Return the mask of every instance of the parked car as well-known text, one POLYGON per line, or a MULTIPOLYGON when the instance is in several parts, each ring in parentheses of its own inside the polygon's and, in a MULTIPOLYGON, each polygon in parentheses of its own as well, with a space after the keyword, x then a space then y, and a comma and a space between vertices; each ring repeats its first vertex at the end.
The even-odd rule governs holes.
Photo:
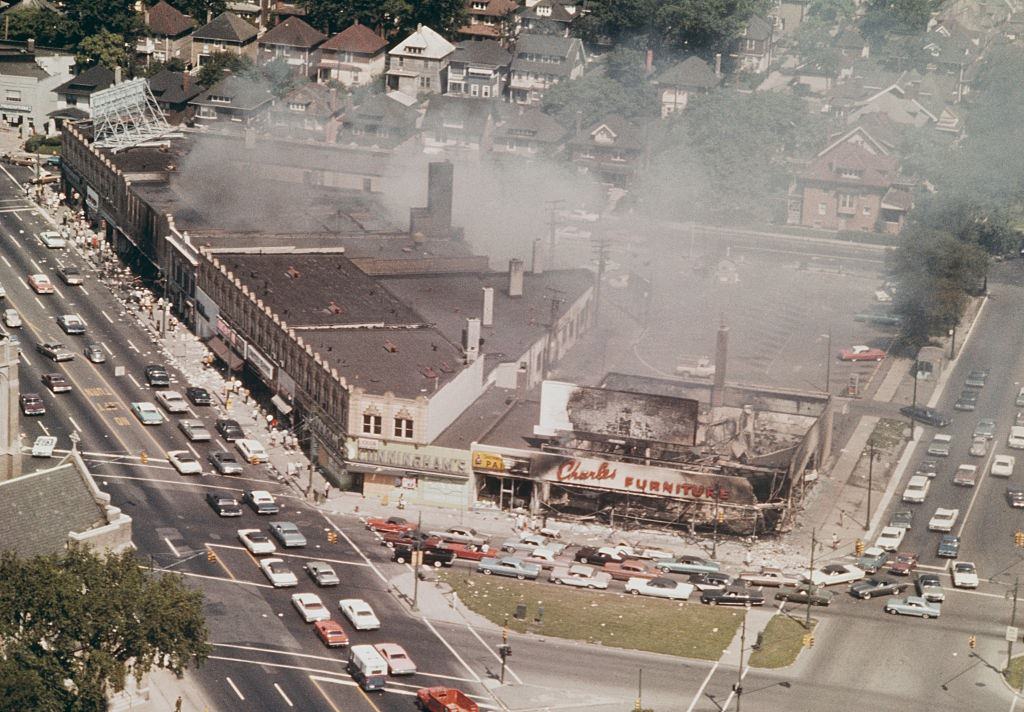
POLYGON ((74 360, 74 354, 65 347, 62 343, 53 341, 45 341, 37 344, 36 349, 37 352, 55 362, 62 362, 74 360))
POLYGON ((261 529, 243 529, 237 531, 238 538, 249 552, 255 555, 261 555, 275 553, 276 547, 267 535, 261 529))
POLYGON ((943 590, 940 577, 936 574, 927 573, 929 574, 920 574, 915 581, 915 588, 918 595, 932 602, 942 602, 945 598, 945 594, 943 590))
POLYGON ((277 539, 280 544, 287 548, 303 547, 307 545, 307 541, 305 537, 301 532, 296 524, 286 521, 272 521, 269 527, 272 536, 277 539))
POLYGON ((371 606, 365 601, 361 599, 342 599, 339 603, 339 608, 348 620, 352 623, 356 630, 362 631, 369 630, 375 630, 381 628, 381 622, 374 612, 371 606))
POLYGON ((621 562, 624 557, 616 550, 609 548, 599 548, 587 546, 581 548, 575 553, 574 560, 584 564, 590 564, 603 565, 610 561, 621 562))
POLYGON ((402 517, 396 516, 385 518, 368 518, 365 523, 367 529, 376 532, 381 533, 397 531, 410 531, 416 529, 416 525, 402 517))
POLYGON ((170 383, 170 377, 165 367, 154 364, 145 366, 144 375, 148 384, 150 387, 159 388, 169 387, 170 383))
POLYGON ((828 606, 834 597, 835 592, 803 582, 793 586, 782 586, 775 596, 776 600, 799 604, 808 604, 822 606, 828 606))
POLYGON ((958 519, 959 513, 959 509, 955 508, 937 508, 933 516, 929 522, 928 529, 931 531, 950 532, 958 519))
POLYGON ((288 567, 283 559, 279 558, 265 558, 260 560, 259 565, 264 574, 275 588, 280 587, 292 587, 298 585, 298 580, 296 576, 288 567))
POLYGON ((645 595, 676 600, 687 600, 694 591, 694 585, 672 578, 658 577, 653 579, 639 578, 629 578, 625 585, 625 592, 635 595, 645 595))
POLYGON ((221 517, 238 517, 242 516, 242 509, 238 501, 230 494, 215 492, 210 492, 206 494, 206 501, 215 512, 221 517))
POLYGON ((906 406, 900 409, 901 414, 914 420, 934 427, 947 427, 952 421, 952 419, 933 408, 918 406, 906 406))
POLYGON ((1010 455, 996 455, 993 460, 990 469, 990 475, 1000 477, 1012 477, 1015 466, 1015 457, 1010 455))
POLYGON ((293 605, 297 610, 304 621, 308 623, 330 619, 330 612, 324 604, 318 595, 311 593, 297 593, 292 595, 291 599, 293 605))
POLYGON ((740 573, 737 578, 741 580, 746 581, 748 585, 773 587, 784 585, 797 585, 801 580, 800 574, 786 573, 782 569, 771 567, 761 567, 759 571, 749 571, 740 573))
POLYGON ((1019 390, 1017 395, 1015 399, 1015 405, 1019 407, 1024 406, 1024 387, 1019 389, 1019 390))
MULTIPOLYGON (((977 467, 973 465, 960 464, 954 474, 953 483, 957 485, 973 487, 976 483, 977 477, 977 467)), ((987 450, 987 442, 983 437, 975 440, 985 444, 987 450)))
POLYGON ((909 587, 908 583, 873 577, 866 580, 859 581, 852 584, 849 589, 851 595, 857 598, 866 600, 876 596, 888 594, 889 595, 901 593, 909 587))
POLYGON ((279 513, 279 507, 274 498, 268 491, 262 490, 245 490, 243 493, 243 502, 247 503, 257 514, 273 515, 279 513))
POLYGON ((328 562, 315 560, 303 564, 303 568, 314 582, 320 587, 332 586, 340 584, 340 579, 334 569, 328 562))
POLYGON ((106 360, 106 355, 100 345, 96 343, 89 343, 83 348, 83 353, 91 363, 104 363, 106 360))
POLYGON ((396 532, 387 532, 380 536, 381 544, 390 548, 394 548, 399 546, 418 547, 422 548, 439 546, 444 542, 424 532, 413 530, 412 531, 396 532))
POLYGON ((456 558, 472 561, 479 561, 493 554, 491 548, 486 544, 479 546, 468 544, 462 544, 454 542, 443 542, 437 547, 452 551, 456 556, 456 558))
POLYGON ((713 605, 730 605, 757 606, 765 604, 765 598, 760 588, 736 587, 728 587, 724 589, 709 590, 702 592, 700 599, 701 603, 713 605))
POLYGON ((78 314, 63 314, 57 317, 57 324, 66 334, 74 336, 84 335, 86 331, 86 323, 78 314))
POLYGON ((894 575, 907 576, 916 569, 919 562, 919 554, 912 552, 899 552, 896 556, 889 568, 890 573, 894 575))
POLYGON ((746 582, 739 581, 726 573, 720 571, 696 574, 691 574, 688 579, 689 583, 693 584, 698 591, 702 591, 714 588, 724 588, 731 585, 742 585, 746 582))
POLYGON ((857 566, 868 574, 873 574, 886 564, 889 560, 891 556, 890 552, 877 546, 867 547, 864 552, 858 559, 857 566))
POLYGON ((19 398, 19 402, 22 414, 26 416, 38 416, 45 415, 46 409, 41 397, 35 393, 22 393, 19 398))
POLYGON ((682 555, 672 559, 655 561, 654 565, 659 571, 670 573, 687 574, 716 572, 720 569, 720 565, 716 562, 698 556, 688 555, 682 555))
POLYGON ((548 580, 554 583, 577 587, 593 589, 607 589, 611 580, 611 575, 604 571, 598 570, 591 566, 580 564, 576 564, 568 566, 555 566, 549 575, 548 580))
POLYGON ((171 464, 178 473, 184 475, 198 475, 202 473, 202 467, 198 459, 189 450, 173 450, 166 453, 168 459, 171 464))
POLYGON ((907 596, 900 598, 890 598, 887 602, 884 609, 886 613, 914 616, 920 617, 924 619, 939 618, 941 611, 940 606, 936 603, 931 602, 920 596, 907 596))
POLYGON ((995 421, 991 419, 980 419, 977 424, 972 434, 972 437, 982 436, 989 440, 994 439, 997 429, 997 425, 995 421))
POLYGON ((211 435, 204 425, 203 421, 196 419, 181 419, 178 423, 178 427, 188 440, 194 442, 211 440, 211 435))
POLYGON ((64 374, 60 373, 45 373, 41 375, 41 382, 54 393, 67 393, 72 391, 72 386, 64 374))
POLYGON ((856 345, 840 351, 838 357, 842 361, 882 361, 886 355, 883 350, 869 347, 865 345, 856 345))
POLYGON ((245 437, 244 432, 238 422, 232 419, 218 419, 215 424, 216 429, 221 435, 225 441, 232 442, 241 439, 245 437))
POLYGON ((611 547, 620 554, 624 558, 654 561, 670 560, 676 557, 670 552, 656 548, 642 548, 638 546, 633 546, 622 544, 611 547))
POLYGON ((208 455, 208 459, 218 473, 224 475, 241 474, 243 471, 243 466, 235 457, 232 453, 226 452, 219 450, 212 450, 208 455))
POLYGON ((959 555, 960 537, 950 534, 944 534, 940 539, 937 549, 937 556, 941 558, 948 558, 955 559, 959 555))
POLYGON ((175 414, 188 412, 189 408, 188 404, 179 392, 171 390, 161 390, 154 393, 155 400, 169 413, 175 414))
POLYGON ((514 577, 521 580, 525 579, 536 580, 542 571, 540 565, 524 562, 516 557, 508 556, 485 558, 478 562, 477 571, 486 575, 498 575, 514 577))
POLYGON ((927 496, 931 485, 931 481, 927 476, 921 475, 913 475, 908 482, 902 496, 902 501, 910 503, 923 503, 927 496))
POLYGON ((1024 508, 1024 486, 1013 484, 1007 486, 1006 496, 1009 504, 1012 508, 1024 508))
POLYGON ((901 544, 906 534, 905 528, 888 526, 883 528, 876 540, 875 545, 880 548, 890 551, 895 551, 901 544))
POLYGON ((205 388, 192 386, 185 389, 185 396, 196 406, 212 406, 214 401, 212 396, 205 388))
POLYGON ((235 441, 236 448, 242 456, 243 460, 252 464, 259 464, 269 462, 269 455, 259 440, 242 438, 235 441))
POLYGON ((53 231, 44 231, 39 234, 39 241, 49 249, 62 249, 66 247, 66 240, 59 232, 53 231))
POLYGON ((23 323, 17 310, 12 308, 8 308, 4 310, 3 317, 5 325, 10 328, 19 328, 23 326, 23 323))
POLYGON ((377 651, 384 659, 387 663, 389 675, 408 675, 415 674, 417 670, 416 666, 403 647, 394 643, 379 643, 374 646, 377 651))
POLYGON ((986 382, 988 374, 987 369, 976 369, 971 371, 970 371, 965 381, 965 386, 973 388, 983 388, 986 382))
POLYGON ((162 425, 165 419, 163 415, 153 404, 146 402, 132 402, 130 406, 131 410, 143 425, 162 425))
POLYGON ((952 438, 950 435, 940 433, 933 436, 932 440, 929 445, 927 451, 929 455, 945 457, 949 455, 952 438))
POLYGON ((973 562, 963 561, 956 560, 951 562, 950 566, 953 585, 958 588, 977 588, 979 584, 979 579, 976 567, 973 562))
POLYGON ((525 562, 538 564, 544 569, 550 569, 557 565, 564 565, 568 563, 566 560, 559 558, 553 550, 548 548, 537 548, 525 555, 521 553, 519 555, 525 562))
POLYGON ((84 282, 84 276, 78 268, 70 265, 60 267, 57 271, 57 274, 66 285, 71 286, 81 286, 84 282))
POLYGON ((501 545, 502 550, 510 553, 529 552, 539 548, 546 548, 555 551, 558 555, 565 549, 565 545, 554 541, 540 534, 523 534, 519 536, 505 540, 501 545))
POLYGON ((912 529, 913 514, 913 510, 895 510, 892 514, 890 518, 889 526, 897 527, 901 527, 905 529, 912 529))
POLYGON ((615 580, 625 581, 631 578, 644 578, 649 579, 657 577, 667 571, 659 566, 653 567, 647 563, 636 560, 625 560, 620 562, 612 561, 608 562, 601 568, 606 572, 615 580))
POLYGON ((470 527, 454 526, 442 531, 433 531, 428 533, 444 541, 460 543, 481 545, 486 543, 487 539, 481 535, 474 529, 470 527))
POLYGON ((319 639, 329 648, 346 646, 350 643, 348 637, 341 625, 337 622, 331 619, 314 622, 314 629, 319 639))
MULTIPOLYGON (((422 555, 422 564, 439 568, 445 566, 451 566, 457 558, 456 552, 450 549, 435 547, 426 547, 418 549, 422 555)), ((395 546, 392 558, 396 563, 403 564, 412 561, 416 546, 401 545, 395 546)))
POLYGON ((813 571, 810 576, 810 582, 817 586, 827 586, 848 583, 861 579, 865 576, 865 572, 858 567, 850 564, 845 564, 838 563, 834 564, 829 564, 813 571))

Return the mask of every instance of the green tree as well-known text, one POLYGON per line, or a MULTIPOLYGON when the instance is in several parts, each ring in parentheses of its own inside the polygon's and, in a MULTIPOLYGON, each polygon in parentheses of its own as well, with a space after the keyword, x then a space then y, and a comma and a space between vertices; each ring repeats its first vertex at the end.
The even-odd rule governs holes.
POLYGON ((299 79, 295 74, 291 67, 285 60, 278 58, 259 67, 259 74, 270 86, 270 90, 276 97, 280 98, 284 96, 297 86, 299 79))
POLYGON ((168 0, 169 4, 185 14, 190 16, 198 22, 200 26, 206 23, 207 14, 209 13, 211 17, 215 17, 226 11, 226 4, 225 0, 168 0))
POLYGON ((184 62, 178 58, 172 58, 165 62, 156 61, 142 67, 137 68, 137 75, 146 78, 154 76, 165 70, 177 72, 181 72, 185 70, 186 66, 184 62))
POLYGON ((541 107, 544 112, 551 115, 568 130, 573 130, 577 122, 577 116, 584 128, 611 114, 619 114, 629 119, 654 118, 658 116, 658 100, 656 92, 650 84, 644 82, 633 85, 626 85, 598 72, 592 72, 577 79, 559 82, 545 92, 541 107))
MULTIPOLYGON (((187 588, 179 577, 170 574, 154 575, 146 571, 132 551, 103 557, 89 550, 77 547, 63 553, 21 560, 8 551, 0 555, 0 641, 4 654, 0 670, 0 690, 17 692, 31 703, 12 708, 84 712, 105 709, 107 693, 123 690, 130 671, 138 679, 155 667, 166 669, 180 677, 188 666, 203 664, 210 651, 202 608, 202 593, 187 588)), ((11 698, 4 698, 6 708, 11 698)))
POLYGON ((808 18, 798 28, 794 34, 793 41, 801 62, 819 66, 831 76, 837 75, 841 64, 841 54, 835 46, 834 40, 831 34, 831 25, 822 20, 814 18, 808 18))
POLYGON ((64 4, 67 18, 78 26, 83 37, 95 35, 103 31, 120 35, 132 41, 141 34, 144 28, 142 17, 135 9, 135 0, 76 0, 64 4))
POLYGON ((227 73, 242 74, 251 72, 255 69, 252 62, 248 57, 226 52, 216 52, 205 59, 196 78, 197 83, 206 87, 211 87, 223 78, 227 73))
POLYGON ((357 21, 390 38, 397 34, 405 27, 401 20, 411 15, 413 4, 404 0, 300 0, 300 4, 306 11, 306 22, 329 34, 333 34, 346 28, 357 21))
POLYGON ((865 38, 877 44, 883 41, 887 35, 919 35, 925 32, 932 12, 938 8, 939 0, 869 0, 864 16, 860 24, 860 29, 865 38))
POLYGON ((464 0, 418 0, 411 4, 411 12, 401 18, 402 26, 406 32, 414 31, 419 23, 425 25, 445 36, 453 36, 456 30, 464 24, 466 19, 465 4, 464 0))
POLYGON ((807 18, 813 18, 833 25, 847 21, 855 15, 856 5, 852 0, 809 0, 807 7, 807 18))
POLYGON ((76 54, 76 63, 80 66, 91 66, 97 64, 102 64, 112 69, 118 66, 125 67, 128 63, 128 57, 123 36, 109 32, 105 29, 82 40, 76 54))
POLYGON ((46 9, 27 8, 8 12, 5 16, 7 23, 8 37, 13 40, 25 41, 33 38, 38 46, 55 48, 72 47, 80 41, 82 36, 79 26, 59 13, 46 9))

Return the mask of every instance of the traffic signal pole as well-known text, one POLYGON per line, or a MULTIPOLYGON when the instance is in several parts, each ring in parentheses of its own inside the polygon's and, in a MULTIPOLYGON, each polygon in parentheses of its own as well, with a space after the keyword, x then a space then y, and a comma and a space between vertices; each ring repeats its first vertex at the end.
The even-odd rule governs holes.
MULTIPOLYGON (((1019 576, 1016 576, 1013 591, 1012 607, 1010 625, 1011 628, 1016 626, 1016 621, 1019 585, 1019 576)), ((1008 645, 1006 667, 1008 671, 1012 662, 1013 654, 1014 640, 1008 638, 1008 645)))
POLYGON ((806 630, 810 630, 811 612, 811 594, 815 590, 816 586, 813 581, 814 561, 816 545, 816 529, 812 529, 811 550, 808 571, 808 585, 809 585, 804 626, 806 630))

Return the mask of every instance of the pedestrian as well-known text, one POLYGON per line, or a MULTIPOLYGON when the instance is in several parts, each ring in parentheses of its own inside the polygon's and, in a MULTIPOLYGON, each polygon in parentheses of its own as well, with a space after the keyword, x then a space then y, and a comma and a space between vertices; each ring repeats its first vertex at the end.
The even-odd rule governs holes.
POLYGON ((400 510, 404 510, 406 505, 405 500, 404 493, 400 493, 399 497, 397 501, 397 508, 400 510))
POLYGON ((839 538, 837 534, 833 531, 831 541, 831 547, 834 551, 838 548, 839 542, 839 538))

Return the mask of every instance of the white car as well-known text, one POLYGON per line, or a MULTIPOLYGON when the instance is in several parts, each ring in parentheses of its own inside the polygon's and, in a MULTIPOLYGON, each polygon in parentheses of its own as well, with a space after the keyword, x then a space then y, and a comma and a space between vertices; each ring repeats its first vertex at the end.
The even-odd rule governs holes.
POLYGON ((953 586, 959 588, 977 588, 979 584, 979 579, 974 563, 965 561, 954 561, 950 564, 953 586))
POLYGON ((16 309, 9 308, 4 310, 3 318, 5 325, 11 328, 18 328, 22 327, 22 321, 19 314, 16 309))
POLYGON ((381 624, 370 605, 361 599, 343 599, 339 601, 339 608, 345 616, 352 624, 356 630, 375 630, 381 628, 381 624))
POLYGON ((266 534, 261 529, 243 529, 237 531, 238 538, 249 552, 255 555, 273 554, 277 549, 274 544, 266 534))
POLYGON ((642 549, 626 545, 619 545, 612 548, 620 553, 622 558, 628 558, 657 561, 658 560, 669 560, 675 558, 673 553, 660 549, 648 548, 642 549))
POLYGON ((181 394, 175 391, 169 390, 161 390, 154 393, 155 398, 168 413, 184 413, 188 412, 189 406, 187 402, 181 394))
POLYGON ((551 582, 571 586, 594 589, 607 589, 611 579, 611 575, 604 571, 600 571, 591 566, 580 564, 574 564, 567 567, 555 566, 547 578, 551 582))
POLYGON ((876 541, 876 546, 887 551, 894 551, 901 545, 906 533, 906 529, 902 527, 887 526, 883 528, 876 541))
POLYGON ((952 436, 941 433, 933 436, 932 440, 929 445, 927 451, 929 455, 945 457, 949 455, 951 446, 952 436))
POLYGON ((265 463, 269 461, 268 453, 259 441, 252 439, 240 439, 235 441, 235 445, 238 450, 244 459, 251 464, 256 464, 265 463))
POLYGON ((625 585, 625 591, 634 595, 645 595, 676 600, 687 600, 693 592, 694 588, 692 584, 678 580, 664 577, 649 579, 633 577, 628 579, 625 585))
POLYGON ((298 580, 296 575, 288 568, 283 559, 279 558, 267 558, 260 561, 259 566, 265 575, 275 588, 280 587, 293 587, 298 585, 298 580))
POLYGON ((903 502, 918 503, 923 503, 929 492, 931 481, 926 475, 913 475, 910 479, 904 491, 902 498, 903 502))
POLYGON ((39 234, 39 238, 41 243, 48 248, 55 249, 61 249, 66 247, 66 240, 59 232, 53 231, 44 231, 39 234))
POLYGON ((813 585, 820 586, 827 586, 857 581, 865 576, 865 572, 858 567, 850 564, 830 564, 813 571, 810 577, 810 581, 813 585))
POLYGON ((985 435, 980 435, 973 438, 972 443, 969 449, 969 455, 977 457, 984 457, 987 453, 989 445, 989 440, 985 435))
POLYGON ((937 508, 933 516, 929 521, 928 528, 931 531, 950 532, 958 519, 960 509, 937 508))
POLYGON ((310 623, 322 620, 329 620, 331 616, 329 609, 323 603, 318 595, 311 593, 296 593, 291 596, 292 603, 302 617, 305 622, 310 623))
POLYGON ((976 483, 977 477, 977 467, 973 465, 960 464, 954 474, 953 483, 957 485, 973 487, 976 483))
POLYGON ((166 453, 168 459, 174 468, 182 475, 197 474, 202 474, 202 467, 198 459, 190 451, 184 450, 174 450, 166 453))
POLYGON ((991 476, 1008 477, 1012 477, 1015 466, 1015 457, 1008 455, 996 455, 991 465, 990 472, 991 476))

